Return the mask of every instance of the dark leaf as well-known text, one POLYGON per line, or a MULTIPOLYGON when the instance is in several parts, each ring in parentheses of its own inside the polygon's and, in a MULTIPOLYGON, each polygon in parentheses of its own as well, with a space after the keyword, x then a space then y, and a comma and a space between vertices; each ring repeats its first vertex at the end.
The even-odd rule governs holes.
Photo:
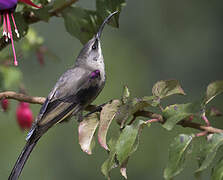
POLYGON ((168 180, 173 178, 173 177, 177 175, 183 170, 185 163, 186 158, 189 153, 189 148, 193 138, 192 137, 191 135, 181 134, 178 136, 177 136, 171 144, 169 150, 169 156, 167 166, 164 171, 164 178, 168 180))
POLYGON ((145 124, 145 122, 140 120, 140 121, 131 125, 126 126, 123 130, 117 142, 116 147, 117 154, 117 158, 121 165, 137 148, 138 144, 137 139, 137 137, 140 131, 139 131, 145 124))
POLYGON ((53 6, 53 10, 57 9, 58 8, 62 6, 60 5, 62 5, 67 1, 65 0, 55 0, 53 6))
POLYGON ((110 178, 110 171, 114 168, 118 167, 118 165, 115 160, 116 150, 116 144, 117 140, 113 139, 112 139, 108 142, 109 148, 110 150, 108 159, 102 164, 101 170, 103 174, 104 174, 106 178, 110 178))
MULTIPOLYGON (((117 11, 121 12, 122 6, 123 8, 126 4, 125 0, 96 0, 96 8, 99 15, 100 13, 100 17, 101 15, 103 20, 104 19, 110 14, 116 11, 117 11)), ((115 27, 119 27, 119 14, 118 14, 113 17, 112 18, 109 23, 111 26, 115 27)))
POLYGON ((95 35, 99 28, 102 22, 102 19, 98 16, 96 12, 82 9, 83 8, 75 7, 68 7, 70 8, 66 8, 63 12, 62 15, 64 19, 66 29, 71 35, 76 37, 77 38, 84 44, 95 35))
POLYGON ((176 104, 168 106, 163 110, 163 116, 166 120, 166 121, 163 126, 165 128, 168 130, 172 130, 175 125, 180 121, 188 117, 189 117, 195 113, 199 112, 200 108, 200 104, 196 103, 189 103, 185 104, 176 104))
POLYGON ((143 102, 147 103, 147 106, 151 106, 156 107, 160 104, 160 98, 159 98, 155 96, 144 96, 142 99, 143 102))
POLYGON ((20 39, 26 35, 28 31, 29 27, 24 18, 23 14, 22 14, 19 12, 14 14, 16 15, 14 16, 15 20, 19 33, 19 37, 18 38, 16 34, 13 30, 12 33, 13 31, 13 36, 16 41, 20 39))
POLYGON ((46 7, 38 9, 33 9, 32 11, 36 17, 40 19, 41 20, 46 21, 44 22, 48 22, 50 18, 50 14, 49 11, 53 8, 50 6, 46 6, 46 7))
POLYGON ((114 118, 116 121, 120 126, 120 128, 123 128, 125 124, 131 116, 132 114, 132 103, 133 102, 129 101, 125 104, 121 105, 120 106, 117 111, 114 118))
POLYGON ((220 134, 215 133, 217 134, 213 134, 209 135, 209 139, 208 139, 207 143, 204 144, 201 148, 201 152, 199 154, 199 168, 195 171, 198 172, 203 171, 205 169, 210 165, 214 158, 217 152, 218 148, 222 145, 223 145, 223 133, 218 133, 220 134))
POLYGON ((151 106, 153 106, 153 103, 151 103, 144 97, 142 98, 133 98, 132 100, 132 104, 131 113, 133 114, 137 112, 137 111, 141 111, 142 110, 146 107, 151 106))
POLYGON ((120 106, 116 114, 114 119, 116 120, 119 125, 120 123, 120 128, 123 128, 130 117, 132 117, 132 115, 138 111, 142 110, 146 107, 150 106, 150 105, 147 101, 142 98, 135 98, 131 99, 127 99, 129 100, 124 104, 120 106))
POLYGON ((223 159, 221 159, 214 168, 212 173, 211 180, 223 180, 223 159))

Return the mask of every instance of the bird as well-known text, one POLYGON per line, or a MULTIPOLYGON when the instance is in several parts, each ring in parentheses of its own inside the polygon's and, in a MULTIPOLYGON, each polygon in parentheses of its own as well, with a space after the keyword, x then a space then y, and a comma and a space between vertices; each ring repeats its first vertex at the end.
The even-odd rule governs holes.
POLYGON ((103 22, 99 28, 98 32, 84 45, 77 58, 73 67, 69 69, 64 73, 60 77, 55 85, 50 92, 40 110, 40 111, 29 132, 26 139, 26 144, 18 158, 9 176, 8 180, 16 180, 18 179, 27 160, 37 143, 44 134, 54 125, 61 122, 67 118, 77 115, 83 111, 87 106, 93 102, 102 90, 105 84, 106 79, 104 59, 102 54, 100 38, 103 30, 106 23, 108 23, 112 16, 113 16, 119 12, 115 11, 108 16, 103 22))

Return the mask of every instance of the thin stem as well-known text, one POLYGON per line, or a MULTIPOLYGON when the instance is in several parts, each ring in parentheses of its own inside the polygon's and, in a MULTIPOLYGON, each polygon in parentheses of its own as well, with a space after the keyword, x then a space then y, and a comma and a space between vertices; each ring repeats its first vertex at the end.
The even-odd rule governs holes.
POLYGON ((204 136, 208 134, 208 131, 203 131, 201 132, 196 134, 195 136, 198 137, 204 136))
POLYGON ((159 122, 161 120, 157 119, 150 119, 145 122, 148 123, 159 122))
POLYGON ((61 12, 68 7, 69 7, 73 4, 77 2, 79 0, 71 0, 67 2, 66 2, 58 8, 54 10, 51 12, 50 13, 51 18, 53 16, 57 16, 59 12, 60 13, 61 12))
POLYGON ((205 115, 202 115, 201 117, 205 122, 207 126, 210 126, 210 122, 209 121, 205 115))

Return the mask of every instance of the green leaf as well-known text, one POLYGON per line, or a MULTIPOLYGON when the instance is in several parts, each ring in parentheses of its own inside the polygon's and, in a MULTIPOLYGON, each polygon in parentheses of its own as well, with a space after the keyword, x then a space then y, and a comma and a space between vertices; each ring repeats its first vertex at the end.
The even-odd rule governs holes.
POLYGON ((185 164, 185 160, 187 156, 189 153, 190 145, 192 141, 192 137, 191 135, 181 134, 178 136, 177 136, 171 144, 169 150, 169 156, 167 166, 164 171, 164 178, 167 179, 171 179, 175 176, 179 174, 183 169, 185 164))
POLYGON ((62 5, 67 1, 65 0, 55 0, 53 6, 53 10, 57 9, 58 8, 62 6, 60 5, 62 5))
POLYGON ((123 95, 122 96, 122 100, 124 104, 127 103, 130 97, 130 92, 127 86, 124 86, 123 95))
POLYGON ((164 118, 166 119, 166 121, 162 126, 168 130, 172 130, 175 125, 180 121, 194 114, 195 113, 199 112, 200 108, 200 104, 196 103, 188 103, 186 104, 176 104, 168 106, 164 109, 162 113, 164 118))
POLYGON ((206 92, 205 103, 206 104, 208 103, 214 98, 218 95, 222 93, 223 91, 223 80, 218 80, 220 81, 216 81, 208 85, 206 92))
POLYGON ((98 113, 95 113, 88 116, 89 117, 84 118, 82 122, 81 121, 78 128, 79 138, 79 143, 81 147, 82 150, 88 154, 92 154, 92 146, 94 134, 98 125, 99 121, 99 117, 98 113))
POLYGON ((126 123, 132 115, 136 112, 144 109, 144 108, 149 106, 148 102, 141 98, 135 98, 131 99, 128 99, 126 103, 120 106, 116 114, 114 119, 116 120, 119 125, 120 123, 120 128, 122 128, 124 127, 126 123))
POLYGON ((20 82, 22 78, 22 74, 20 70, 18 68, 14 67, 2 67, 4 66, 0 67, 0 71, 2 75, 3 83, 3 89, 7 89, 7 90, 14 87, 18 86, 18 85, 20 82))
POLYGON ((46 7, 38 9, 32 9, 32 11, 36 17, 40 19, 41 20, 46 21, 44 22, 48 22, 50 18, 51 17, 49 12, 52 8, 52 6, 46 6, 46 7))
POLYGON ((185 93, 180 85, 180 83, 176 80, 161 80, 163 81, 159 81, 153 86, 152 91, 153 95, 159 97, 159 98, 163 98, 176 94, 185 95, 185 93))
POLYGON ((39 0, 38 2, 42 4, 43 5, 47 5, 52 1, 50 0, 39 0))
MULTIPOLYGON (((100 13, 100 17, 101 15, 103 20, 104 19, 110 14, 116 11, 117 11, 121 12, 122 6, 123 8, 126 4, 125 0, 96 0, 96 8, 99 15, 100 13)), ((114 27, 119 27, 119 14, 118 14, 113 17, 112 18, 109 22, 110 25, 114 27)))
POLYGON ((117 154, 117 158, 121 164, 127 159, 129 155, 132 150, 132 148, 135 142, 138 132, 138 126, 139 125, 135 124, 130 126, 129 125, 125 127, 120 136, 117 142, 116 148, 117 154))
POLYGON ((119 100, 113 100, 112 102, 107 104, 103 107, 101 112, 100 115, 100 120, 98 134, 98 140, 100 144, 104 149, 108 150, 107 144, 106 142, 106 138, 108 130, 109 127, 121 103, 119 100))
POLYGON ((75 7, 68 7, 70 8, 66 8, 62 13, 63 19, 64 17, 65 26, 68 33, 77 38, 81 41, 82 44, 85 44, 90 39, 94 36, 99 28, 99 24, 103 23, 101 17, 100 19, 96 12, 82 9, 83 8, 75 7))
POLYGON ((125 124, 131 116, 132 114, 132 102, 130 101, 129 100, 126 104, 120 105, 116 113, 114 118, 116 121, 120 126, 120 128, 123 128, 125 124))
POLYGON ((102 164, 101 170, 103 174, 104 174, 106 178, 110 178, 110 171, 114 168, 118 167, 118 165, 115 160, 116 150, 116 144, 117 140, 116 139, 112 139, 108 142, 109 148, 110 150, 108 159, 102 164))
POLYGON ((155 96, 144 96, 143 98, 142 96, 142 101, 153 107, 157 107, 160 103, 160 98, 159 98, 155 96))
POLYGON ((131 149, 131 153, 130 151, 128 158, 127 156, 127 159, 124 160, 120 167, 120 172, 122 176, 126 179, 127 179, 127 167, 128 161, 130 157, 137 149, 139 144, 140 138, 140 136, 144 127, 147 125, 149 128, 150 124, 150 123, 148 124, 147 122, 143 121, 139 121, 138 128, 138 133, 135 141, 131 149))
POLYGON ((13 29, 12 33, 13 31, 13 36, 14 40, 18 41, 20 39, 26 35, 28 31, 29 27, 26 21, 26 19, 25 19, 23 14, 19 12, 16 12, 14 18, 15 16, 15 21, 19 32, 19 36, 18 38, 16 34, 13 29))
POLYGON ((138 111, 142 110, 146 107, 151 106, 153 106, 153 103, 150 103, 147 98, 147 101, 144 96, 143 98, 134 98, 132 99, 131 112, 133 114, 137 112, 138 111))
POLYGON ((138 122, 130 126, 126 126, 119 137, 118 140, 112 139, 109 141, 108 145, 110 150, 108 159, 104 162, 101 169, 103 174, 108 178, 110 178, 110 172, 113 168, 118 167, 119 164, 120 166, 120 171, 122 175, 126 178, 127 176, 126 172, 126 168, 129 157, 132 153, 136 151, 139 143, 139 137, 142 131, 143 127, 147 125, 147 122, 142 121, 138 121, 138 122))
POLYGON ((143 127, 141 126, 146 124, 145 123, 144 121, 140 121, 131 125, 127 125, 123 130, 117 142, 116 147, 117 154, 117 158, 121 165, 129 156, 130 156, 130 154, 136 150, 135 146, 134 146, 136 142, 140 127, 143 127))
POLYGON ((210 165, 214 158, 217 152, 218 148, 222 145, 223 145, 223 133, 218 133, 220 134, 215 133, 217 134, 213 134, 209 135, 209 138, 207 142, 204 146, 201 147, 201 151, 199 157, 199 168, 195 171, 198 172, 203 171, 205 169, 210 165))
POLYGON ((212 173, 211 180, 223 180, 223 157, 217 164, 214 168, 212 173))

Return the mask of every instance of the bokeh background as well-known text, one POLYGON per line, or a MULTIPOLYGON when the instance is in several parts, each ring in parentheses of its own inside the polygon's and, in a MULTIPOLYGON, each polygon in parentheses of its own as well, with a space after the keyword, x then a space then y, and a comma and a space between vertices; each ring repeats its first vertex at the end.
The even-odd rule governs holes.
MULTIPOLYGON (((124 84, 128 85, 133 96, 151 95, 151 88, 156 81, 166 79, 178 79, 188 96, 167 99, 164 103, 178 103, 201 99, 209 83, 215 80, 223 79, 223 50, 223 20, 222 1, 194 0, 181 1, 173 0, 142 0, 140 1, 128 1, 120 16, 120 29, 115 29, 108 26, 104 30, 102 41, 107 73, 107 85, 94 103, 99 104, 114 98, 120 98, 124 84)), ((28 161, 21 176, 20 180, 39 180, 74 179, 78 180, 95 179, 105 179, 100 170, 101 165, 107 157, 107 153, 97 145, 91 156, 82 152, 78 143, 77 128, 77 123, 73 118, 69 123, 61 124, 54 127, 41 139, 28 161)), ((69 67, 73 64, 82 46, 80 42, 65 31, 63 19, 54 17, 47 23, 39 23, 32 26, 45 38, 45 45, 59 57, 59 61, 46 56, 45 66, 40 66, 34 53, 20 60, 20 66, 24 74, 23 78, 26 88, 30 95, 41 96, 47 96, 50 90, 54 85, 59 76, 69 67)), ((170 133, 157 124, 153 124, 152 127, 144 129, 138 150, 129 161, 127 172, 130 180, 140 179, 145 180, 163 180, 163 170, 166 164, 168 156, 168 147, 173 137, 182 132, 189 133, 193 130, 177 127, 170 133)), ((16 101, 11 101, 11 109, 9 113, 0 113, 0 179, 7 179, 12 167, 25 143, 26 132, 22 132, 16 123, 15 114, 16 101)), ((195 158, 192 154, 184 171, 174 179, 194 179, 193 172, 197 166, 195 158)), ((91 9, 95 8, 95 1, 85 0, 79 0, 78 5, 91 9)), ((223 111, 223 95, 211 102, 223 111)), ((211 119, 211 124, 223 129, 223 118, 211 119)), ((118 169, 111 171, 112 179, 123 179, 120 175, 118 169)), ((38 104, 30 106, 36 116, 40 108, 38 104)), ((209 180, 210 169, 204 172, 203 179, 209 180)))

